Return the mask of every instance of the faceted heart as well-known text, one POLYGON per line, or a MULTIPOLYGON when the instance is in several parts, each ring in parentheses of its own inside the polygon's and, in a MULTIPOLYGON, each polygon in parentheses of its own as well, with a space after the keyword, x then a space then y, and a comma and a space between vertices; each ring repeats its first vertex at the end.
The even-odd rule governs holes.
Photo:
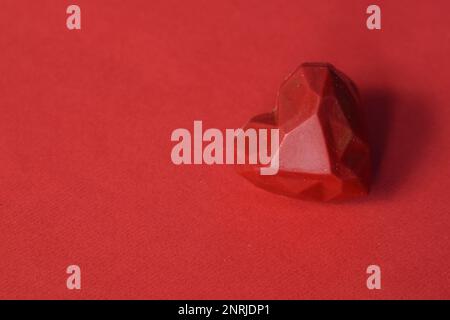
POLYGON ((325 201, 351 198, 368 194, 371 171, 370 150, 366 136, 365 118, 361 109, 359 95, 356 87, 350 79, 331 65, 326 63, 304 63, 287 78, 279 90, 276 107, 272 113, 260 115, 251 119, 244 129, 278 128, 280 133, 279 158, 279 172, 275 175, 260 175, 260 168, 265 166, 260 164, 253 165, 249 164, 237 166, 238 172, 257 186, 272 192, 303 199, 325 201))

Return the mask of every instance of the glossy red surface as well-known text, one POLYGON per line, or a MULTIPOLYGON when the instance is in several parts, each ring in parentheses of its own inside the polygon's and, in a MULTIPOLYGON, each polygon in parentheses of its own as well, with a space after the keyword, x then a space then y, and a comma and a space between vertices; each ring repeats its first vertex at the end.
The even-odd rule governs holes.
POLYGON ((304 63, 284 81, 279 91, 276 108, 272 113, 253 117, 244 129, 253 128, 278 128, 280 132, 279 161, 279 172, 275 175, 260 175, 260 165, 250 165, 238 166, 238 171, 256 185, 269 191, 299 198, 323 201, 351 198, 367 194, 370 180, 370 149, 367 141, 365 119, 361 108, 359 95, 356 87, 350 79, 329 63, 304 63))

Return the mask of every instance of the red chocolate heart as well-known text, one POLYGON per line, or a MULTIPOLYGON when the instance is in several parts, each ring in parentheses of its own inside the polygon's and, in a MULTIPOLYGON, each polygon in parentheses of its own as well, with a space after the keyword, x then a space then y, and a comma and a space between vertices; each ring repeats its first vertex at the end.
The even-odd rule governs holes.
MULTIPOLYGON (((368 194, 371 171, 370 150, 366 135, 365 120, 361 109, 359 95, 356 87, 350 79, 331 65, 326 63, 304 63, 284 81, 278 93, 276 108, 272 113, 260 115, 251 119, 244 129, 278 128, 280 140, 279 153, 279 172, 275 175, 261 175, 260 168, 265 167, 260 164, 253 165, 249 164, 237 166, 238 172, 257 186, 272 192, 298 198, 321 201, 350 198, 368 194)), ((248 147, 246 153, 248 158, 248 147)))

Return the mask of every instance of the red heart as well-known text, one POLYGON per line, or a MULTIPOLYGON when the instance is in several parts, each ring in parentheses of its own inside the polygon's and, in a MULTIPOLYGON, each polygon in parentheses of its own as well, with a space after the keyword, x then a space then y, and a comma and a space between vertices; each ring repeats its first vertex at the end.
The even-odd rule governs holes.
MULTIPOLYGON (((244 129, 252 128, 257 129, 264 128, 269 129, 278 128, 280 135, 279 158, 279 172, 275 175, 260 175, 261 164, 253 165, 248 164, 238 166, 238 172, 257 186, 272 192, 298 198, 322 201, 351 198, 368 193, 371 169, 369 145, 366 136, 366 127, 360 104, 359 94, 355 85, 350 79, 331 65, 326 63, 304 63, 284 81, 278 93, 276 108, 272 113, 260 115, 251 119, 244 129)), ((245 154, 248 156, 248 147, 245 154)))

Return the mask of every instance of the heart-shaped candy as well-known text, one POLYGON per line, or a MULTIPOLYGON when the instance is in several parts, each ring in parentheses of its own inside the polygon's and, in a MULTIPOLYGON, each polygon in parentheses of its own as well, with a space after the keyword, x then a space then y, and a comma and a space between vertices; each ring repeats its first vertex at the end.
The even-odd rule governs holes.
MULTIPOLYGON (((268 165, 254 164, 237 165, 238 172, 257 186, 272 192, 298 198, 322 201, 351 198, 368 193, 371 171, 370 150, 366 135, 365 117, 361 109, 358 91, 355 85, 348 77, 328 63, 304 63, 284 81, 278 93, 276 107, 272 113, 260 115, 251 119, 244 129, 279 129, 279 147, 278 151, 279 169, 276 175, 262 175, 260 169, 268 165)), ((272 156, 277 152, 271 152, 272 156)), ((248 147, 246 153, 248 158, 248 147)))

